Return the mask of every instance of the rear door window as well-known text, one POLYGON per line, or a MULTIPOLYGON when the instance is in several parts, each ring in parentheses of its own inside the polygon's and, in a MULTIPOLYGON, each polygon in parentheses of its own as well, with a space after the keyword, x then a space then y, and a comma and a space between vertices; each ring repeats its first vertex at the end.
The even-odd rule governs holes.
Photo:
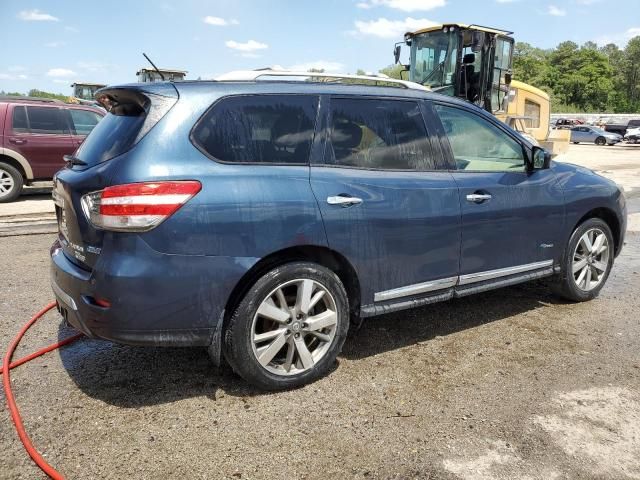
POLYGON ((73 124, 74 130, 76 135, 82 135, 86 136, 90 133, 100 120, 101 118, 98 114, 85 110, 71 109, 69 110, 73 124))
POLYGON ((325 151, 325 163, 332 165, 359 168, 401 170, 434 170, 440 167, 444 168, 431 153, 427 132, 419 104, 414 101, 374 99, 370 98, 332 98, 330 110, 330 128, 328 145, 325 151))
POLYGON ((29 128, 27 119, 26 110, 24 106, 16 106, 13 108, 12 123, 12 131, 19 133, 29 133, 29 128))
POLYGON ((305 164, 309 163, 309 153, 314 133, 318 101, 318 96, 294 95, 262 95, 260 96, 242 96, 228 97, 217 102, 196 125, 191 136, 194 145, 208 156, 221 162, 240 163, 305 164))
POLYGON ((46 107, 28 106, 26 107, 30 133, 37 134, 66 134, 70 132, 65 118, 61 109, 56 107, 46 107))

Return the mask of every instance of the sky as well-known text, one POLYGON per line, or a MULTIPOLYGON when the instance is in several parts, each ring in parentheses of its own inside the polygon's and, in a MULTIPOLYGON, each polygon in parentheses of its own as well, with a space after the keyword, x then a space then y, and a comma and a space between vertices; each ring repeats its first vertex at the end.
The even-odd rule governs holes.
POLYGON ((179 1, 111 0, 102 2, 61 0, 0 0, 0 90, 26 92, 32 88, 71 95, 70 84, 77 81, 111 84, 134 82, 137 69, 148 66, 141 52, 146 52, 159 67, 187 70, 189 79, 208 78, 233 70, 243 70, 275 66, 297 69, 321 68, 333 72, 377 71, 393 62, 393 44, 401 39, 404 32, 439 23, 457 22, 484 25, 514 31, 514 38, 542 48, 550 48, 565 40, 577 42, 595 41, 601 44, 612 42, 623 47, 632 36, 640 35, 640 0, 462 0, 183 0, 179 1))

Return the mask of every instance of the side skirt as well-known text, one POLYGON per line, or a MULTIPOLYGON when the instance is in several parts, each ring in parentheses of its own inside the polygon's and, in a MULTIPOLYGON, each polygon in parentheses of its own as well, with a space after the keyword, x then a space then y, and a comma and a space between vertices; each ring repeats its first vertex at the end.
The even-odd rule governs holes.
POLYGON ((559 271, 558 267, 549 266, 549 267, 508 276, 475 283, 467 285, 458 285, 455 287, 440 291, 436 293, 432 292, 426 295, 417 295, 410 297, 405 297, 384 302, 379 302, 361 307, 361 317, 364 318, 422 306, 430 304, 449 300, 453 298, 457 298, 530 281, 551 276, 559 271))

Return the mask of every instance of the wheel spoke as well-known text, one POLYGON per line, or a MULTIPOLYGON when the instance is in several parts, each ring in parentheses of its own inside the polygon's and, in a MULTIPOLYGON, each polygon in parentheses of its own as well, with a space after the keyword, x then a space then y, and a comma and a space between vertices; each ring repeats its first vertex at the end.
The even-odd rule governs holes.
POLYGON ((318 331, 310 331, 309 334, 311 334, 318 338, 320 340, 324 342, 329 342, 332 340, 331 339, 330 335, 325 334, 318 331))
POLYGON ((276 355, 282 348, 286 342, 285 330, 279 335, 267 346, 258 349, 258 361, 262 366, 266 366, 276 355))
POLYGON ((320 330, 327 327, 335 325, 337 322, 337 316, 335 311, 329 310, 325 311, 312 317, 308 317, 306 321, 307 327, 304 329, 308 331, 313 331, 320 330))
POLYGON ((576 284, 580 287, 584 280, 586 275, 586 271, 588 270, 588 266, 585 265, 581 271, 577 279, 576 280, 576 284))
POLYGON ((306 279, 302 280, 298 286, 296 304, 296 309, 300 312, 305 314, 309 313, 314 283, 313 285, 313 280, 306 279))
POLYGON ((275 304, 271 298, 269 298, 262 303, 259 308, 257 313, 262 316, 279 323, 285 323, 290 317, 290 313, 279 308, 275 304))
POLYGON ((573 273, 575 274, 584 268, 587 264, 587 259, 585 258, 573 263, 573 273))
POLYGON ((280 305, 280 309, 285 310, 288 308, 288 305, 282 289, 278 289, 276 292, 276 298, 277 298, 280 305))
POLYGON ((605 273, 603 272, 605 272, 607 268, 607 264, 603 262, 599 261, 594 261, 592 265, 597 271, 605 273))
POLYGON ((604 243, 607 237, 603 234, 599 234, 596 238, 591 250, 592 253, 595 254, 597 253, 604 243))
POLYGON ((590 289, 591 282, 592 278, 592 270, 590 266, 586 267, 586 274, 585 285, 585 289, 590 289))
POLYGON ((595 253, 596 255, 600 255, 605 252, 608 248, 608 246, 605 242, 604 244, 600 246, 600 247, 595 253))
POLYGON ((318 290, 313 296, 310 302, 309 309, 309 310, 313 309, 316 305, 324 296, 326 292, 323 290, 318 290))
POLYGON ((588 234, 591 232, 586 232, 581 238, 581 243, 583 244, 585 251, 585 253, 588 253, 592 251, 592 244, 588 234))
POLYGON ((302 364, 303 368, 308 369, 314 366, 314 361, 312 356, 307 346, 302 337, 294 338, 295 345, 298 355, 299 359, 302 364))
POLYGON ((254 343, 258 344, 275 338, 283 333, 286 333, 287 329, 285 328, 280 328, 278 329, 254 335, 254 343))
POLYGON ((292 338, 290 338, 287 342, 287 352, 285 361, 283 365, 283 367, 287 373, 290 372, 293 362, 294 355, 296 351, 296 348, 292 338))

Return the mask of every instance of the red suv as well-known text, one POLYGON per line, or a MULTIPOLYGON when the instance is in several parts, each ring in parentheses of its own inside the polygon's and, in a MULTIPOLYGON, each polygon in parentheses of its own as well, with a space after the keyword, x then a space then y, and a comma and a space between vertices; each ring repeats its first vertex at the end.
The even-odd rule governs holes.
POLYGON ((20 195, 23 185, 40 180, 51 180, 55 172, 64 166, 63 156, 74 152, 90 132, 106 113, 101 109, 82 105, 68 104, 54 100, 14 97, 0 97, 0 203, 13 201, 20 195))

